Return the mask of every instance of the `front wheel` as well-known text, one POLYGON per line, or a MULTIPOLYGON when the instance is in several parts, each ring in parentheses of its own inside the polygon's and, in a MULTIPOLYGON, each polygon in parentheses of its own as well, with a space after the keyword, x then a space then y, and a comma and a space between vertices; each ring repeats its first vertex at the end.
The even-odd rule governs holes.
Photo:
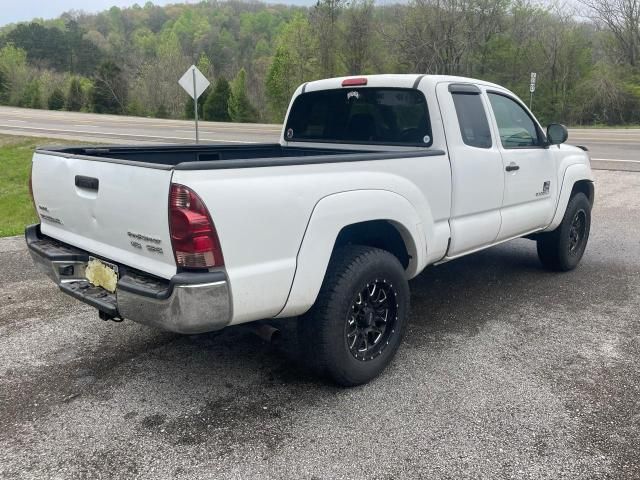
POLYGON ((409 305, 409 289, 404 270, 397 258, 387 251, 367 246, 348 245, 337 249, 332 256, 320 293, 313 308, 300 319, 299 328, 301 347, 310 366, 319 373, 327 376, 339 385, 352 386, 366 383, 380 374, 393 358, 401 342, 407 321, 409 305))
POLYGON ((570 200, 561 224, 554 231, 542 234, 537 241, 537 248, 539 259, 546 268, 556 271, 568 271, 574 269, 579 263, 585 251, 589 236, 591 223, 591 205, 587 197, 582 193, 577 193, 570 200))

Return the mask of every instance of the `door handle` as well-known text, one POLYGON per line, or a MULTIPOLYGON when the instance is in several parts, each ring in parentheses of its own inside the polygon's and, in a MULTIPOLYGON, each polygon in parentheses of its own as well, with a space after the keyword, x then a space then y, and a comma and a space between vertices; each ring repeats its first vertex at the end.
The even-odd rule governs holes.
POLYGON ((75 178, 75 185, 80 188, 91 190, 98 191, 99 187, 99 180, 96 178, 86 176, 76 175, 75 178))
POLYGON ((520 167, 514 162, 511 162, 510 164, 506 166, 505 170, 508 172, 515 171, 519 170, 520 167))

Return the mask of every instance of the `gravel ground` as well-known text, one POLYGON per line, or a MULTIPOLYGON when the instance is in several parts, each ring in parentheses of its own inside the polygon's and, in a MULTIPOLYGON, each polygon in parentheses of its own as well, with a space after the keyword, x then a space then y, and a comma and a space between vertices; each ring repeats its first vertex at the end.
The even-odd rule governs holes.
POLYGON ((640 478, 640 173, 597 171, 597 197, 591 241, 580 268, 567 274, 548 274, 538 263, 533 242, 520 240, 425 271, 412 282, 412 316, 406 340, 393 364, 380 378, 366 386, 345 390, 326 385, 300 369, 290 322, 285 322, 281 346, 268 345, 242 328, 229 329, 220 335, 177 336, 130 323, 102 323, 93 309, 64 296, 33 267, 21 238, 0 239, 0 478, 286 478, 317 479, 488 478, 549 479, 640 478))

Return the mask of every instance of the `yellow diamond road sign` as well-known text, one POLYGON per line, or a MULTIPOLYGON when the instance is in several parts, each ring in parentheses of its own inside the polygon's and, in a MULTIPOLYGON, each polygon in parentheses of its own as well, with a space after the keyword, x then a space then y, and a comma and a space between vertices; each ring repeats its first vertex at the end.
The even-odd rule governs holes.
POLYGON ((193 99, 197 99, 210 84, 210 83, 195 65, 192 65, 179 80, 179 84, 193 99))

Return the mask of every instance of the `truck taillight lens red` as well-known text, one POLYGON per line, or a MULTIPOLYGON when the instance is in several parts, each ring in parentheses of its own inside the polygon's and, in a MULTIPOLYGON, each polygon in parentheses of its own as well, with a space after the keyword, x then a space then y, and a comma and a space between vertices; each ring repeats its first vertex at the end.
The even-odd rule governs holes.
POLYGON ((357 77, 353 78, 349 78, 345 79, 341 82, 343 87, 350 86, 360 86, 367 85, 367 78, 365 77, 357 77))
POLYGON ((169 223, 171 239, 176 263, 179 267, 196 269, 223 266, 224 261, 217 233, 208 211, 202 201, 197 194, 187 187, 179 184, 171 184, 169 199, 169 223))

